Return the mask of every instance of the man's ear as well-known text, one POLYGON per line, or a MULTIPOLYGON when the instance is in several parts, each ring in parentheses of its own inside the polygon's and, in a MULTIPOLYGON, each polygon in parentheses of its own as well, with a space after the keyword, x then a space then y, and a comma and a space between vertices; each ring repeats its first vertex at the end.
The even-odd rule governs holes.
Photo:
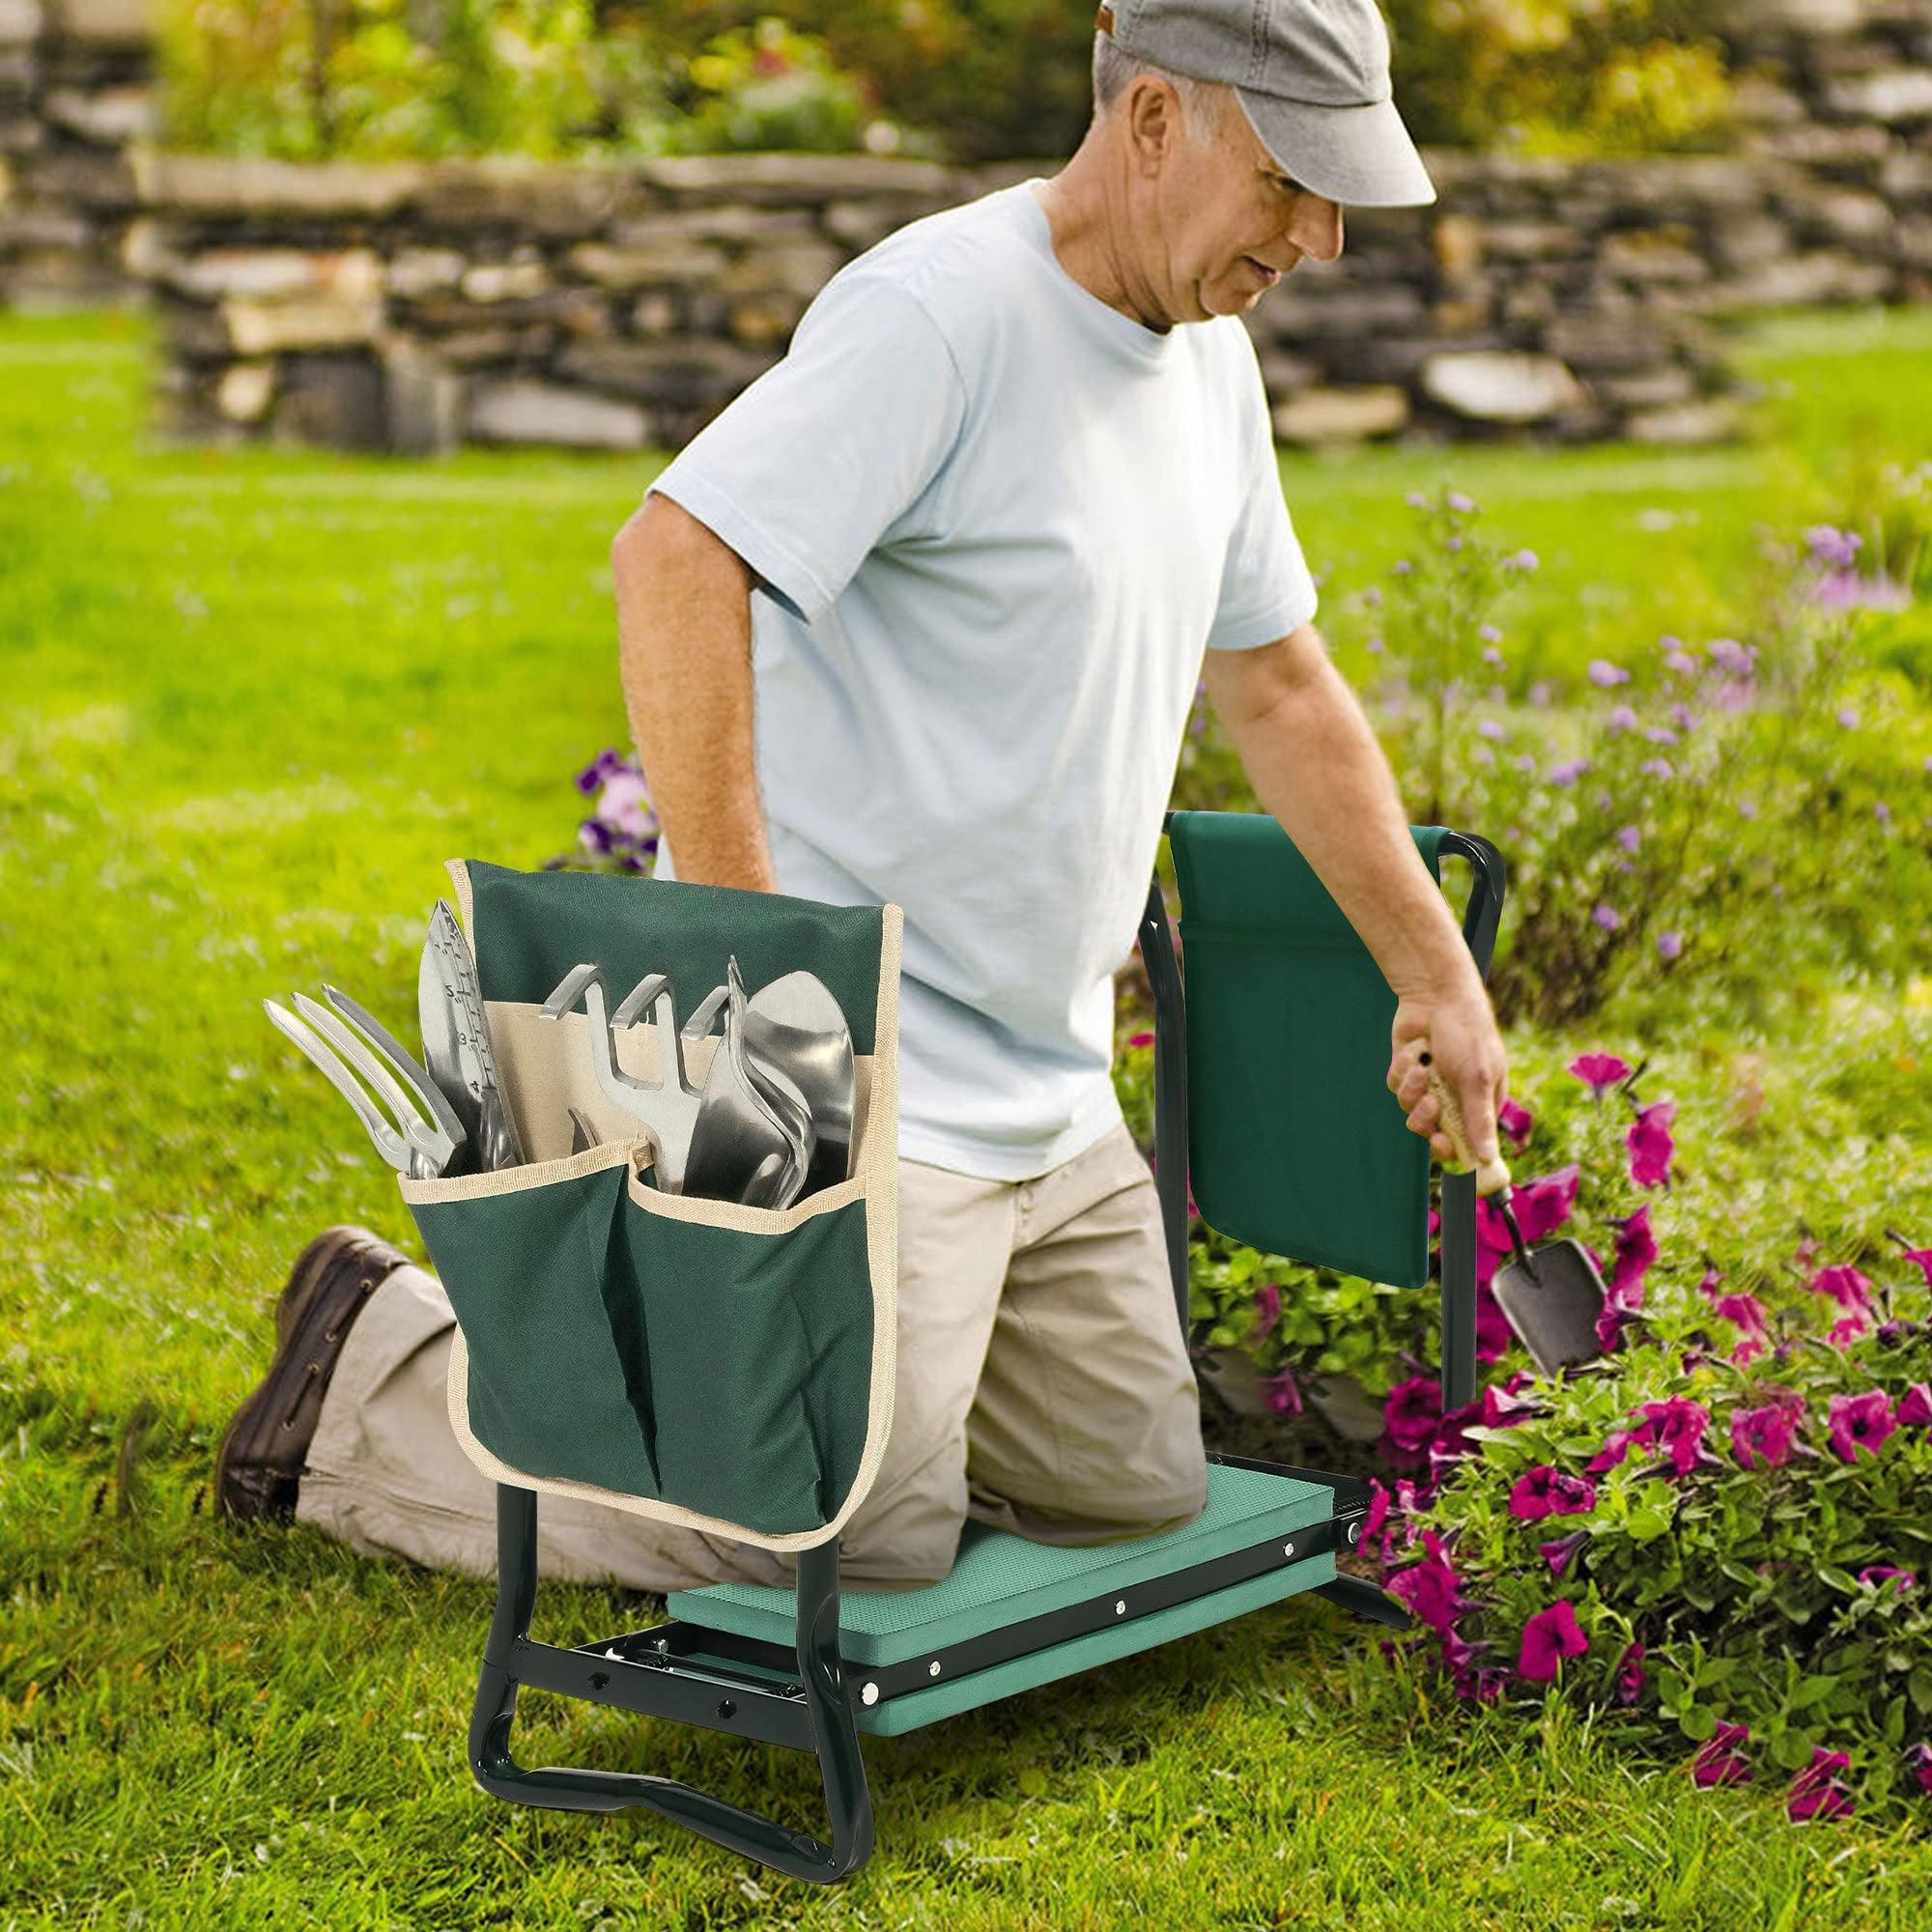
POLYGON ((1167 162, 1183 138, 1180 102, 1172 85, 1151 75, 1141 75, 1131 83, 1125 102, 1128 118, 1128 137, 1136 157, 1145 172, 1155 173, 1167 162))

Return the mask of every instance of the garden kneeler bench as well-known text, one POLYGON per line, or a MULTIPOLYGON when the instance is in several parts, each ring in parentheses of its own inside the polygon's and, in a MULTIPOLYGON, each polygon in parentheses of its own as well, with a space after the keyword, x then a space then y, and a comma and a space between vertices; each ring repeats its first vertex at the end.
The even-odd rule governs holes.
MULTIPOLYGON (((400 1182, 458 1318, 448 1383, 452 1422, 466 1454, 498 1485, 498 1590, 468 1741, 472 1774, 487 1792, 530 1804, 577 1810, 652 1809, 730 1849, 800 1878, 829 1883, 866 1862, 874 1826, 858 1734, 898 1735, 1310 1590, 1388 1626, 1409 1621, 1385 1593, 1336 1570, 1336 1554, 1359 1540, 1370 1490, 1345 1476, 1210 1452, 1207 1507, 1180 1529, 1082 1549, 1039 1545, 969 1519, 949 1577, 923 1589, 840 1592, 837 1534, 870 1489, 891 1425, 896 1337, 896 1033, 901 908, 845 907, 691 883, 451 863, 503 1079, 531 1160, 497 1174, 400 1182), (650 1140, 604 1100, 587 1069, 580 1014, 541 1019, 545 996, 580 961, 599 959, 612 984, 666 971, 694 1006, 732 952, 749 986, 805 966, 830 985, 851 1023, 860 1088, 852 1176, 780 1211, 666 1194, 653 1185, 650 1140), (573 1494, 797 1556, 795 1590, 723 1583, 670 1594, 668 1622, 567 1649, 532 1640, 538 1496, 573 1494), (813 1752, 830 1810, 830 1843, 664 1776, 518 1765, 509 1741, 523 1686, 813 1752), (570 1106, 596 1123, 605 1144, 569 1154, 570 1106)), ((1166 820, 1180 902, 1185 992, 1157 874, 1139 935, 1155 1005, 1156 1176, 1179 1321, 1188 1330, 1187 1193, 1215 1230, 1266 1252, 1404 1288, 1428 1284, 1430 1156, 1384 1084, 1395 995, 1342 912, 1271 815, 1182 811, 1166 820)), ((1475 1181, 1444 1176, 1440 1279, 1445 1408, 1475 1396, 1475 1181)), ((1437 827, 1410 828, 1433 876, 1448 853, 1473 867, 1463 935, 1486 976, 1505 888, 1501 859, 1488 840, 1437 827)), ((650 1028, 619 1036, 627 1071, 656 1078, 650 1028)), ((707 1041, 686 1063, 701 1083, 707 1041)))

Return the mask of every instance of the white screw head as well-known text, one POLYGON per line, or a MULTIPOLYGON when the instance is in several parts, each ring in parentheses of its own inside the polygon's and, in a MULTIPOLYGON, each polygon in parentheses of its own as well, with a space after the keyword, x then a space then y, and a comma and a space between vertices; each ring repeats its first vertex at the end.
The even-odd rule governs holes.
POLYGON ((1292 1557, 1294 1553, 1295 1547, 1293 1541, 1289 1541, 1283 1547, 1285 1556, 1292 1557))
POLYGON ((866 1706, 870 1706, 878 1702, 879 1692, 876 1683, 868 1681, 862 1686, 861 1693, 862 1701, 866 1706))
POLYGON ((941 1663, 935 1659, 928 1664, 929 1676, 936 1677, 941 1674, 941 1663))
POLYGON ((1117 1615, 1124 1614, 1126 1607, 1124 1600, 1117 1600, 1115 1607, 1117 1615))

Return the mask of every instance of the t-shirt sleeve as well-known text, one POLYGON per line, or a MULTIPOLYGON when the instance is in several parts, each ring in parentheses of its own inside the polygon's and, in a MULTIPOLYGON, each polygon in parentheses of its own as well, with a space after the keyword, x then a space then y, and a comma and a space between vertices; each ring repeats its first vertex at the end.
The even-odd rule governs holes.
POLYGON ((922 495, 951 454, 965 416, 965 389, 943 333, 917 297, 876 274, 846 271, 827 283, 794 332, 788 354, 745 389, 668 464, 649 488, 673 499, 737 553, 771 590, 810 621, 829 609, 869 553, 922 495))
POLYGON ((1313 619, 1318 604, 1316 587, 1285 504, 1265 393, 1257 359, 1243 328, 1244 345, 1238 359, 1242 369, 1248 486, 1227 549, 1216 613, 1207 643, 1213 649, 1252 649, 1289 635, 1313 619))

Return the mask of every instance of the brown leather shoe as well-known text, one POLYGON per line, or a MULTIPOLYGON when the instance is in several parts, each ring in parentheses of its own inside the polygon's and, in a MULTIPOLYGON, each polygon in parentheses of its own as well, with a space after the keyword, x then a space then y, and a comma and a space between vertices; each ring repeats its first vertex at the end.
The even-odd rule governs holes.
POLYGON ((232 1520, 292 1520, 301 1473, 326 1391, 349 1329, 376 1288, 410 1258, 366 1229, 345 1225, 330 1228, 311 1242, 297 1260, 276 1309, 277 1352, 266 1376, 233 1417, 216 1453, 214 1487, 214 1514, 232 1520))

